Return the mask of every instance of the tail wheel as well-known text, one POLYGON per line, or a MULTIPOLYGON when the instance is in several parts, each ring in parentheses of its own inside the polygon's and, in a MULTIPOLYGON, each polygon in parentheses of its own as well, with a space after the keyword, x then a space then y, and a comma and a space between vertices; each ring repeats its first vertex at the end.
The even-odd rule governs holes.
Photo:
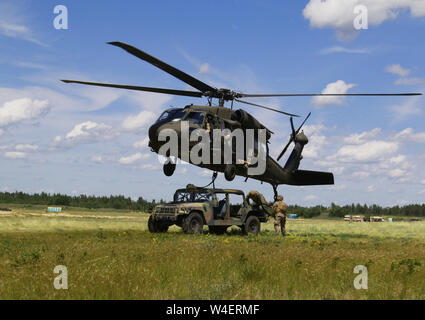
POLYGON ((202 215, 197 212, 193 212, 189 214, 189 215, 185 220, 183 229, 185 233, 192 234, 198 234, 202 233, 203 229, 203 224, 204 226, 202 215))
POLYGON ((164 174, 169 177, 170 175, 171 177, 174 173, 176 168, 176 164, 175 164, 170 161, 168 161, 168 162, 164 164, 163 169, 164 174))
POLYGON ((242 230, 244 234, 252 234, 256 235, 260 232, 261 228, 261 224, 260 221, 257 216, 252 215, 248 217, 244 225, 242 226, 242 230))
POLYGON ((235 165, 229 164, 228 163, 225 167, 224 173, 226 180, 231 181, 233 181, 235 177, 236 173, 236 169, 235 165))

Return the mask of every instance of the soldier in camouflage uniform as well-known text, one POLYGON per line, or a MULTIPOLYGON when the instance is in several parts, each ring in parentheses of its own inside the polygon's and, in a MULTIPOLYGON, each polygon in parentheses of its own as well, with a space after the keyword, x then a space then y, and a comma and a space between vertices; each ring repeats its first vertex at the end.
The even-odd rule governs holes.
POLYGON ((286 231, 285 227, 286 225, 286 220, 287 206, 283 201, 283 196, 279 195, 278 195, 274 204, 273 205, 272 210, 274 217, 274 227, 276 234, 282 233, 282 236, 286 236, 286 231))
POLYGON ((254 205, 260 206, 264 205, 268 205, 268 204, 265 199, 263 195, 257 191, 250 191, 247 196, 247 198, 248 204, 250 199, 254 202, 254 205))

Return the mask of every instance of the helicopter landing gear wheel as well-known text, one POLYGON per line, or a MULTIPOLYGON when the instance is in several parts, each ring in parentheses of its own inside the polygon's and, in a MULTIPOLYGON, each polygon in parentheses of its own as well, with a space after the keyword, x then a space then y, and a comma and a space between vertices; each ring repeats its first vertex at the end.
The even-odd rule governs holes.
POLYGON ((224 174, 227 181, 233 181, 235 177, 236 173, 236 169, 235 165, 231 164, 227 164, 225 167, 224 174))
POLYGON ((176 167, 176 164, 171 162, 170 159, 168 162, 164 164, 163 169, 164 174, 169 177, 173 175, 175 171, 176 167))

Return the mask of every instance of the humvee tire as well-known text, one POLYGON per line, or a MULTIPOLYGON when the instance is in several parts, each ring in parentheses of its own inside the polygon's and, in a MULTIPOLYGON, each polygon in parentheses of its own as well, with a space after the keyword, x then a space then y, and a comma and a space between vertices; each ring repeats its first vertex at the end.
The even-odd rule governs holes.
POLYGON ((151 233, 160 233, 167 232, 169 227, 167 224, 158 222, 154 220, 152 216, 150 216, 148 222, 148 228, 151 233))
POLYGON ((257 216, 253 215, 252 215, 248 217, 244 225, 242 226, 242 230, 243 234, 247 235, 248 234, 252 234, 256 235, 260 232, 261 228, 261 224, 260 221, 257 216))
POLYGON ((191 212, 185 219, 183 223, 183 231, 188 234, 202 233, 204 224, 202 216, 197 212, 191 212))
POLYGON ((225 233, 228 227, 226 226, 209 226, 209 231, 212 235, 213 234, 221 235, 225 233))

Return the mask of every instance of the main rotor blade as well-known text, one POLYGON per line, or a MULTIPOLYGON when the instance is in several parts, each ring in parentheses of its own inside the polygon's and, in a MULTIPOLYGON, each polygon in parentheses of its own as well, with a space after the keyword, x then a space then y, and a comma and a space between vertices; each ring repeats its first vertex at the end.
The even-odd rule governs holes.
POLYGON ((200 92, 192 91, 188 91, 169 89, 146 87, 127 85, 112 84, 102 83, 90 82, 71 80, 61 80, 62 82, 67 83, 74 83, 94 86, 105 87, 110 87, 115 88, 132 90, 141 91, 152 92, 166 94, 178 95, 182 96, 197 97, 201 98, 204 95, 200 92))
POLYGON ((269 110, 283 114, 290 116, 296 117, 300 117, 297 115, 293 114, 282 111, 268 107, 253 103, 245 101, 240 100, 238 99, 234 99, 235 101, 246 104, 258 107, 269 110))
POLYGON ((248 98, 261 97, 300 97, 321 96, 415 96, 422 95, 422 93, 400 93, 392 94, 388 93, 368 94, 247 94, 239 93, 238 96, 242 98, 244 97, 248 98))
POLYGON ((199 80, 156 58, 132 46, 125 43, 119 42, 109 42, 107 43, 121 48, 125 50, 131 54, 147 62, 168 73, 172 75, 182 81, 188 84, 204 93, 209 92, 213 93, 217 91, 217 89, 210 86, 199 80))

